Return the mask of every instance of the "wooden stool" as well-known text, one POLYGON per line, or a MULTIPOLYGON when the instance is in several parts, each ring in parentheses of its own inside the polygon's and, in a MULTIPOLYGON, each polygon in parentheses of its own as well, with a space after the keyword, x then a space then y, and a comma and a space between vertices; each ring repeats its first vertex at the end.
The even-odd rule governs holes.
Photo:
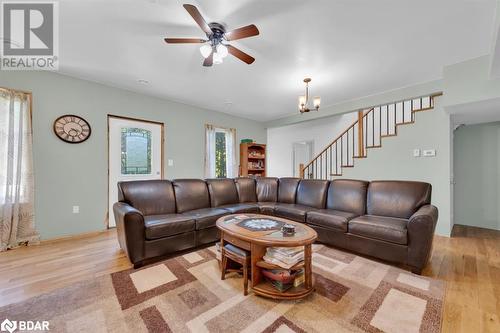
POLYGON ((242 265, 244 284, 244 295, 246 296, 248 293, 248 270, 250 266, 250 261, 251 257, 249 252, 239 248, 231 244, 227 243, 222 247, 221 252, 221 279, 224 280, 225 278, 226 272, 235 271, 241 272, 241 270, 231 269, 227 268, 228 264, 228 259, 242 265))

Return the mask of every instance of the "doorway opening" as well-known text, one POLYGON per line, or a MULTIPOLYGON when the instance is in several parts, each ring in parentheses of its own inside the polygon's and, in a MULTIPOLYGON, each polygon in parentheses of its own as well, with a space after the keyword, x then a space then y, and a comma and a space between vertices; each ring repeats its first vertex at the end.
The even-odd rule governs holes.
POLYGON ((313 139, 308 141, 293 142, 292 146, 292 150, 293 154, 292 159, 292 171, 294 177, 300 177, 300 166, 301 164, 305 165, 313 159, 314 143, 313 139))

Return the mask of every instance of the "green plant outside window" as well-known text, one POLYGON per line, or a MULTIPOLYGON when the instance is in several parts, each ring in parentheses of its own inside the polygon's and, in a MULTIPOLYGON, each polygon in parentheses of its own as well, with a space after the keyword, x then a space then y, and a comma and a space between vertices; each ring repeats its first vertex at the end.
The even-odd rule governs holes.
POLYGON ((216 178, 223 178, 227 177, 226 152, 226 133, 222 132, 216 132, 215 137, 215 162, 216 166, 215 170, 216 178))

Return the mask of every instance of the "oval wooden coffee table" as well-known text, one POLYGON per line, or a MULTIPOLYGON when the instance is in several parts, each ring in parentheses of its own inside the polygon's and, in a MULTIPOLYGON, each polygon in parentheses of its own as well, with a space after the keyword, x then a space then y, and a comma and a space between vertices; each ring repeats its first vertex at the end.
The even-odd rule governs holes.
POLYGON ((304 224, 277 217, 257 214, 232 214, 218 219, 216 224, 221 232, 221 251, 224 251, 224 243, 229 243, 251 252, 251 286, 255 294, 276 299, 295 299, 302 298, 310 294, 314 289, 312 275, 312 266, 311 262, 312 256, 312 243, 317 239, 317 232, 304 224), (305 282, 301 285, 297 287, 293 287, 283 292, 281 292, 274 288, 270 282, 266 280, 261 271, 263 269, 283 269, 282 267, 266 262, 263 260, 267 247, 295 247, 297 246, 304 246, 304 261, 297 264, 290 269, 294 270, 304 268, 305 282), (252 224, 244 226, 241 222, 249 219, 265 219, 275 221, 277 225, 272 230, 259 230, 259 225, 252 229, 252 224), (281 231, 281 224, 294 224, 297 230, 293 236, 284 236, 281 231))

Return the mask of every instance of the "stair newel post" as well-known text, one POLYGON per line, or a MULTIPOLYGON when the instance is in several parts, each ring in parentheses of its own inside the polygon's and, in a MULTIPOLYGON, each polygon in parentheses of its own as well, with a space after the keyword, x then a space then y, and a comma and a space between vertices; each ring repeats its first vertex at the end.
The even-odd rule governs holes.
POLYGON ((363 139, 364 135, 363 120, 363 111, 361 110, 359 111, 358 112, 358 155, 359 157, 363 157, 364 155, 364 150, 363 139))
POLYGON ((302 179, 304 179, 304 165, 305 164, 301 163, 299 165, 299 177, 302 179))

